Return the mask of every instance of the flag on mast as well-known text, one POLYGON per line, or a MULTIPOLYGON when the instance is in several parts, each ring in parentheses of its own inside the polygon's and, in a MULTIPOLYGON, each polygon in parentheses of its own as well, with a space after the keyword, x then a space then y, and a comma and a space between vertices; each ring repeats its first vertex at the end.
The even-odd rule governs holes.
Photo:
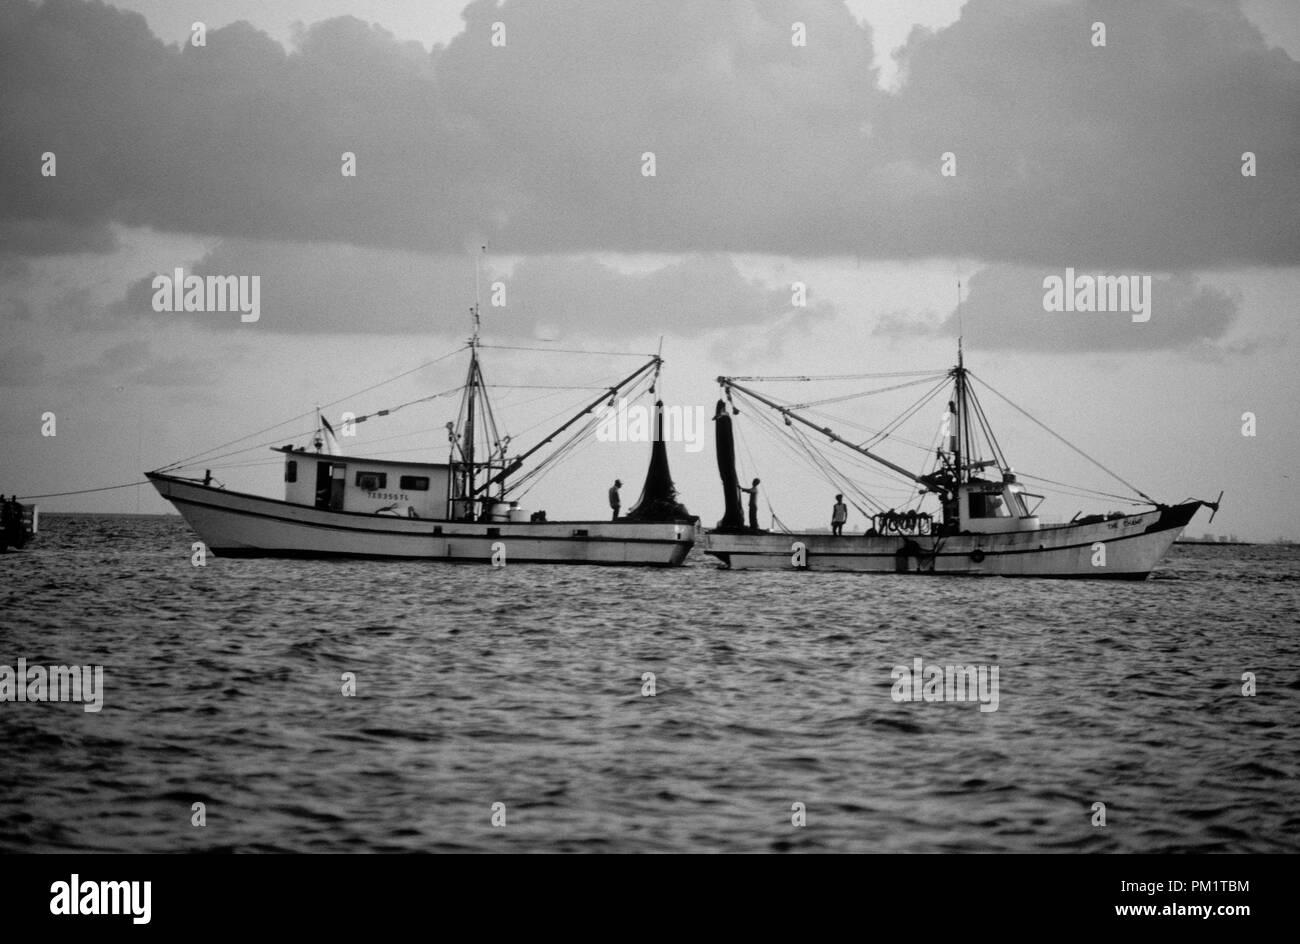
POLYGON ((322 414, 319 418, 321 425, 321 431, 325 454, 333 456, 339 456, 343 455, 341 448, 338 442, 332 426, 322 414))

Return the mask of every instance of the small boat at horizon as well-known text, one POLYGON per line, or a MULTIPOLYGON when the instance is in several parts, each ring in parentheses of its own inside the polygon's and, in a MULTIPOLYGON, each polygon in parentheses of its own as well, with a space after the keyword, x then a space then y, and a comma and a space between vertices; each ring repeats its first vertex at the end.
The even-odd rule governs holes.
MULTIPOLYGON (((718 377, 724 395, 715 409, 717 459, 726 505, 723 519, 702 534, 701 549, 730 569, 800 570, 911 574, 1145 580, 1201 506, 1217 512, 1222 494, 1213 502, 1194 499, 1171 505, 1156 501, 1125 483, 1151 510, 1080 516, 1061 524, 1043 523, 1037 512, 1045 496, 1030 493, 1005 458, 972 385, 972 374, 964 365, 959 338, 956 366, 943 373, 916 372, 922 379, 898 383, 903 373, 829 377, 718 377), (758 528, 752 510, 749 527, 742 513, 732 417, 740 413, 734 402, 739 398, 757 411, 770 410, 780 419, 767 425, 808 456, 826 481, 842 493, 853 489, 856 504, 867 509, 872 524, 865 533, 847 534, 822 531, 771 531, 758 528), (783 403, 746 385, 751 382, 890 378, 888 390, 936 379, 940 382, 904 414, 884 426, 864 446, 803 415, 809 408, 884 391, 867 391, 805 404, 783 403), (896 432, 899 425, 945 388, 945 379, 951 382, 951 398, 929 471, 915 471, 877 454, 878 445, 896 432), (834 461, 810 440, 823 437, 842 455, 865 458, 916 488, 912 499, 901 508, 886 507, 833 465, 834 461), (926 498, 937 501, 938 509, 924 510, 926 498)), ((1114 474, 1074 446, 1070 447, 1115 478, 1114 474)))
POLYGON ((10 548, 19 549, 24 547, 39 534, 39 505, 18 502, 17 495, 9 499, 0 493, 0 552, 6 551, 10 548))

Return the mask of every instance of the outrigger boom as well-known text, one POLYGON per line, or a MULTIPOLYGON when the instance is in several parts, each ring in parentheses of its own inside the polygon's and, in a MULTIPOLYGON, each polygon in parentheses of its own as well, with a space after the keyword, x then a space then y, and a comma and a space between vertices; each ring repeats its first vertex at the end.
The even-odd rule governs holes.
POLYGON ((728 390, 734 389, 778 411, 785 417, 796 421, 817 431, 833 441, 845 446, 902 475, 911 479, 918 484, 925 484, 923 478, 900 466, 841 436, 828 427, 819 425, 800 415, 791 408, 775 402, 728 377, 718 376, 718 383, 728 390))

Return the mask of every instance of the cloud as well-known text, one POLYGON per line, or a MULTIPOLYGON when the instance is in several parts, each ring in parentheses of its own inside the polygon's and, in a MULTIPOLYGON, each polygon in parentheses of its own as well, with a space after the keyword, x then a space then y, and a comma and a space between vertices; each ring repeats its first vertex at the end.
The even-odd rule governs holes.
POLYGON ((34 279, 31 262, 19 256, 7 253, 0 253, 0 327, 14 325, 29 321, 32 315, 32 307, 29 295, 34 279))
MULTIPOLYGON (((176 259, 187 275, 258 275, 261 280, 261 320, 243 327, 238 312, 158 313, 152 310, 154 272, 139 276, 113 310, 121 321, 195 323, 215 329, 248 332, 374 334, 403 333, 460 337, 468 333, 475 290, 472 257, 367 249, 337 244, 286 244, 229 239, 199 260, 176 259)), ((677 258, 648 271, 622 272, 588 256, 529 256, 510 266, 488 267, 482 280, 482 315, 484 336, 512 339, 574 336, 621 339, 669 334, 688 338, 726 327, 757 326, 793 312, 790 286, 770 287, 742 276, 729 256, 712 255, 677 258)), ((835 311, 830 303, 810 296, 802 317, 827 317, 835 311)))
POLYGON ((792 316, 800 319, 832 317, 835 308, 828 302, 808 297, 806 307, 795 310, 790 286, 768 287, 742 276, 729 256, 716 255, 691 255, 645 273, 623 273, 610 268, 589 257, 528 257, 516 267, 511 283, 526 325, 533 331, 542 326, 568 332, 619 336, 670 334, 680 337, 697 337, 719 329, 759 328, 792 316))
POLYGON ((201 388, 210 388, 220 380, 220 372, 211 359, 201 360, 182 355, 158 354, 151 341, 141 338, 131 338, 114 344, 100 352, 93 360, 68 369, 60 381, 80 387, 91 385, 112 385, 120 387, 180 388, 197 392, 201 388))
POLYGON ((47 359, 44 353, 32 347, 21 345, 0 345, 0 387, 7 387, 11 388, 37 385, 46 379, 43 369, 47 359))
POLYGON ((102 257, 92 252, 75 255, 39 256, 0 251, 0 344, 13 343, 18 339, 30 342, 39 334, 49 341, 51 332, 60 329, 81 330, 118 327, 104 312, 100 299, 114 297, 114 286, 104 284, 101 271, 114 257, 102 257))
POLYGON ((119 246, 115 233, 106 219, 87 224, 81 221, 50 218, 44 219, 0 218, 0 245, 27 255, 54 255, 85 252, 103 254, 115 251, 119 246))
MULTIPOLYGON (((1087 351, 1137 352, 1170 349, 1188 350, 1202 357, 1210 350, 1249 351, 1249 344, 1224 346, 1223 339, 1237 318, 1241 300, 1236 294, 1203 284, 1186 272, 1151 278, 1150 321, 1135 323, 1131 312, 1044 311, 1044 280, 1053 275, 1064 279, 1065 269, 996 266, 981 270, 970 279, 968 295, 959 315, 966 344, 976 349, 1064 353, 1087 351)), ((936 331, 954 337, 959 331, 958 313, 954 310, 936 331)), ((1100 272, 1080 269, 1076 275, 1128 275, 1134 273, 1100 272)))
MULTIPOLYGON (((218 368, 212 361, 200 360, 190 356, 158 353, 150 339, 135 336, 111 344, 79 363, 69 364, 64 357, 52 362, 44 350, 31 344, 15 343, 0 346, 0 387, 13 389, 61 387, 78 390, 83 396, 91 389, 138 387, 199 389, 210 388, 221 380, 218 368)), ((50 342, 55 353, 64 354, 64 342, 50 342)), ((227 347, 226 356, 237 356, 227 347)))
POLYGON ((477 0, 465 9, 466 31, 432 52, 351 17, 306 26, 290 50, 242 22, 211 32, 206 47, 168 46, 151 35, 142 17, 75 0, 13 0, 0 15, 0 102, 7 130, 0 142, 0 228, 30 227, 29 252, 52 252, 59 241, 37 238, 41 227, 104 233, 108 223, 238 239, 324 242, 454 253, 487 241, 500 254, 757 252, 781 255, 845 254, 881 258, 959 257, 1012 264, 1135 266, 1160 271, 1300 260, 1300 218, 1292 210, 1300 178, 1300 65, 1266 41, 1235 4, 1166 0, 1120 5, 1090 1, 971 0, 951 27, 914 31, 900 55, 907 79, 893 95, 876 88, 870 29, 831 0, 627 6, 587 0, 477 0), (58 177, 39 176, 40 153, 58 153, 58 177), (1108 24, 1105 49, 1088 43, 1094 20, 1108 24), (1244 151, 1258 155, 1258 177, 1240 176, 1244 151), (339 173, 344 151, 357 153, 358 177, 339 173), (957 155, 957 177, 939 176, 940 156, 957 155), (807 25, 808 46, 791 45, 793 20, 807 25), (642 153, 655 152, 656 176, 642 177, 642 153), (489 43, 495 22, 506 24, 506 47, 489 43))
POLYGON ((880 137, 898 160, 950 150, 957 155, 958 173, 942 202, 922 187, 899 191, 901 200, 919 200, 903 228, 951 232, 937 251, 1010 262, 1131 266, 1162 270, 1225 266, 1246 261, 1293 265, 1300 257, 1300 228, 1287 204, 1300 182, 1300 66, 1279 50, 1271 48, 1235 5, 1192 1, 1116 5, 1102 2, 1028 3, 1019 0, 973 0, 948 30, 916 34, 904 53, 908 79, 880 122, 880 137), (1256 178, 1241 176, 1241 155, 1248 150, 1270 166, 1256 178), (1090 25, 1098 20, 1107 26, 1105 48, 1092 47, 1090 25))

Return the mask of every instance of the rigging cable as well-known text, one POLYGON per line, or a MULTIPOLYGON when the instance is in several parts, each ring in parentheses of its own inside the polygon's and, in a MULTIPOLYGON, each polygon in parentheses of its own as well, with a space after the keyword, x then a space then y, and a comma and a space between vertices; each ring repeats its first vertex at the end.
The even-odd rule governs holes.
POLYGON ((41 499, 45 498, 60 497, 93 493, 152 484, 147 480, 140 481, 104 487, 35 495, 14 496, 16 500, 41 499))
MULTIPOLYGON (((162 472, 187 466, 194 461, 213 452, 255 437, 304 418, 314 416, 317 411, 311 410, 265 428, 211 448, 163 467, 157 470, 162 472)), ((445 360, 467 349, 470 345, 465 345, 431 361, 426 362, 395 376, 323 405, 327 407, 335 405, 353 397, 361 395, 445 360)))
POLYGON ((1081 456, 1123 484, 1152 505, 1158 505, 1159 503, 1068 441, 1006 397, 981 378, 980 383, 1023 415, 1081 456))
POLYGON ((915 370, 911 371, 883 372, 856 374, 821 375, 780 375, 758 376, 732 376, 724 378, 729 381, 764 382, 809 382, 829 380, 847 380, 880 379, 902 377, 928 377, 937 376, 939 372, 932 370, 915 370))
MULTIPOLYGON (((876 442, 882 442, 904 423, 910 419, 925 405, 946 387, 946 373, 943 379, 926 393, 902 414, 872 437, 859 444, 863 448, 871 448, 876 442)), ((927 454, 931 451, 932 445, 921 446, 927 454)), ((918 444, 899 439, 909 445, 920 445, 918 444)))
POLYGON ((917 379, 889 386, 866 391, 861 391, 804 403, 789 404, 791 409, 805 410, 820 406, 859 399, 926 383, 938 376, 946 380, 946 372, 943 374, 930 374, 917 379))
POLYGON ((839 469, 817 448, 811 442, 804 430, 790 426, 788 435, 766 412, 757 411, 753 412, 779 439, 799 446, 802 450, 800 457, 828 484, 837 490, 849 495, 856 509, 865 516, 870 517, 871 513, 865 510, 854 497, 859 498, 868 505, 875 505, 879 510, 883 510, 883 506, 877 502, 839 469))
MULTIPOLYGON (((732 423, 736 438, 740 440, 741 444, 745 451, 756 478, 758 466, 739 425, 732 423)), ((780 524, 780 520, 775 511, 770 500, 770 489, 763 488, 763 497, 772 521, 780 524)), ((781 529, 788 532, 788 528, 781 524, 781 529)))
POLYGON ((597 351, 589 350, 546 348, 485 344, 480 343, 478 347, 484 349, 508 350, 553 353, 583 354, 605 356, 625 356, 643 358, 654 358, 659 355, 631 352, 597 351))
MULTIPOLYGON (((517 494, 517 499, 522 500, 538 483, 535 479, 562 463, 587 439, 593 434, 604 418, 593 408, 591 418, 580 425, 572 435, 545 458, 522 475, 512 480, 504 489, 503 495, 517 494), (530 480, 532 484, 520 491, 530 480)), ((647 378, 641 378, 630 390, 627 399, 631 401, 638 400, 648 392, 648 388, 635 393, 636 387, 647 378)))

